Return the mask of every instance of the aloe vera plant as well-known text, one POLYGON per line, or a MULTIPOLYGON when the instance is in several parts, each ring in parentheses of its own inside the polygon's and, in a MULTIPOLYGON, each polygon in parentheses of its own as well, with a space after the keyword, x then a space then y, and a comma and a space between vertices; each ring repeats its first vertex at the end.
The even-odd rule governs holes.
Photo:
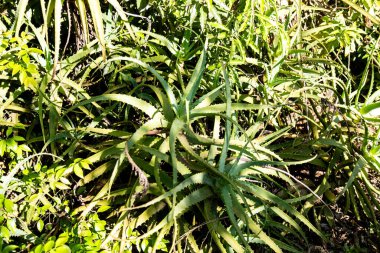
POLYGON ((340 234, 341 212, 363 227, 369 242, 378 235, 379 192, 377 178, 379 170, 379 74, 379 5, 375 0, 337 1, 335 5, 316 1, 168 1, 114 1, 35 1, 21 0, 12 5, 6 1, 0 4, 0 127, 0 211, 7 219, 0 219, 0 249, 7 252, 203 252, 207 251, 234 252, 268 251, 281 252, 306 252, 322 246, 328 251, 367 248, 376 251, 374 244, 341 242, 341 238, 350 237, 355 231, 340 234))

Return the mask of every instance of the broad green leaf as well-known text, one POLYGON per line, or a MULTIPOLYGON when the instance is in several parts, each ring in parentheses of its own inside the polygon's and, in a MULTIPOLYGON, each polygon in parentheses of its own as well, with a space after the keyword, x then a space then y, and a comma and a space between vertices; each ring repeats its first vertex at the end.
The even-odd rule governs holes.
POLYGON ((38 245, 31 251, 34 253, 42 253, 43 251, 43 245, 41 244, 39 245, 38 245))
POLYGON ((7 199, 5 199, 4 202, 4 207, 7 212, 11 213, 13 212, 14 204, 11 200, 7 199))
POLYGON ((7 225, 8 230, 9 230, 12 235, 15 235, 17 230, 16 221, 16 219, 14 218, 10 219, 8 219, 6 223, 7 225))
POLYGON ((4 152, 5 153, 7 148, 6 147, 6 140, 2 139, 4 140, 0 140, 0 155, 1 157, 4 156, 4 152))
POLYGON ((59 182, 55 182, 54 181, 53 186, 61 190, 69 190, 72 188, 66 185, 66 184, 59 182))
POLYGON ((81 178, 84 178, 83 170, 79 163, 77 163, 73 166, 73 170, 76 175, 81 178))
POLYGON ((44 227, 44 223, 43 220, 39 219, 41 220, 38 220, 37 224, 37 228, 39 232, 43 232, 42 231, 44 227))
POLYGON ((67 234, 61 234, 57 240, 55 242, 55 247, 58 247, 63 245, 68 241, 69 237, 67 234))
POLYGON ((71 253, 71 251, 70 247, 66 245, 61 245, 63 246, 59 246, 59 247, 54 249, 54 252, 57 253, 71 253))
POLYGON ((47 252, 48 252, 53 249, 55 243, 54 240, 49 240, 49 241, 45 243, 44 247, 44 251, 47 252))
POLYGON ((6 228, 8 227, 2 226, 1 225, 0 231, 1 237, 5 238, 9 238, 10 237, 10 233, 8 229, 6 228))
POLYGON ((110 209, 112 207, 110 206, 102 206, 96 211, 99 213, 104 212, 110 209))
POLYGON ((15 245, 9 245, 3 248, 2 253, 8 253, 13 252, 19 248, 19 246, 15 245))

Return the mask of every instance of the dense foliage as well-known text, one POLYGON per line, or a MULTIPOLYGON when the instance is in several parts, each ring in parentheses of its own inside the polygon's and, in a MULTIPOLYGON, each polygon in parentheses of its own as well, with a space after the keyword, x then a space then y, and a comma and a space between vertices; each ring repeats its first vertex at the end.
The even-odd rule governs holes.
POLYGON ((0 252, 248 252, 252 251, 297 252, 321 252, 333 250, 349 252, 378 251, 380 196, 380 88, 380 2, 372 0, 311 1, 198 0, 48 0, 1 0, 0 9, 0 252), (366 238, 353 237, 358 232, 366 238))

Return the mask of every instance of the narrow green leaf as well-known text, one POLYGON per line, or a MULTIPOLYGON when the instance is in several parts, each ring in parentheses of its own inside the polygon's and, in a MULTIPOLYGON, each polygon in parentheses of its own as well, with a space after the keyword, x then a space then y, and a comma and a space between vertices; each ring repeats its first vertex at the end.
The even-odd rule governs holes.
POLYGON ((90 10, 91 16, 94 23, 95 32, 100 44, 102 51, 103 60, 106 60, 106 46, 104 33, 103 18, 103 13, 102 13, 99 0, 87 0, 88 5, 90 10))
MULTIPOLYGON (((229 149, 231 134, 231 121, 227 119, 226 122, 225 126, 225 130, 224 141, 220 157, 219 166, 219 171, 223 173, 225 172, 225 165, 227 157, 227 153, 229 149)), ((226 97, 227 102, 226 103, 226 116, 227 118, 231 118, 232 113, 231 102, 231 98, 230 83, 228 75, 226 71, 225 66, 223 66, 223 74, 226 85, 225 87, 226 97)))
POLYGON ((358 5, 351 1, 347 0, 341 0, 344 2, 360 13, 364 16, 371 20, 374 23, 378 25, 380 25, 380 20, 376 17, 375 17, 366 11, 358 5))
POLYGON ((147 69, 153 74, 155 75, 162 85, 166 93, 174 112, 177 112, 177 105, 176 98, 173 92, 171 87, 159 73, 153 68, 147 64, 137 59, 128 57, 116 57, 111 59, 108 61, 117 61, 121 60, 133 62, 147 69))
POLYGON ((107 0, 115 9, 120 17, 121 17, 122 20, 126 21, 128 20, 126 15, 125 14, 125 13, 117 0, 107 0))
POLYGON ((161 35, 147 31, 142 30, 138 30, 138 33, 141 33, 146 34, 156 39, 159 43, 159 44, 164 46, 168 48, 168 49, 173 55, 177 55, 179 50, 177 44, 171 41, 167 38, 161 35))
POLYGON ((62 5, 62 1, 60 0, 55 0, 54 13, 54 56, 53 75, 54 75, 58 64, 60 53, 61 33, 61 25, 62 5))
POLYGON ((169 197, 173 195, 173 194, 183 190, 191 185, 196 184, 211 184, 211 181, 207 173, 198 173, 191 176, 183 181, 175 187, 170 190, 169 191, 150 201, 142 205, 124 209, 127 210, 131 210, 143 208, 148 207, 163 200, 164 199, 169 197))
MULTIPOLYGON (((208 114, 215 115, 219 113, 227 111, 226 110, 226 104, 224 103, 222 104, 216 104, 212 105, 202 108, 196 108, 191 111, 191 117, 201 115, 206 115, 208 114)), ((236 109, 237 111, 244 110, 260 110, 273 108, 273 106, 267 105, 252 104, 244 103, 231 103, 231 109, 235 111, 236 109)))
POLYGON ((158 232, 161 229, 168 224, 170 224, 174 223, 174 220, 182 215, 190 208, 196 204, 212 196, 213 196, 213 192, 206 186, 205 186, 191 193, 182 199, 170 212, 165 218, 161 220, 161 222, 151 229, 146 233, 136 238, 137 240, 149 237, 151 235, 158 232))
POLYGON ((27 3, 28 5, 29 0, 21 0, 18 2, 16 14, 15 27, 14 26, 15 32, 15 36, 19 36, 20 29, 23 23, 25 12, 26 14, 27 3))
POLYGON ((188 84, 184 92, 184 96, 183 96, 187 103, 191 103, 201 82, 202 76, 206 66, 206 56, 207 42, 198 61, 192 75, 188 84))
POLYGON ((221 190, 221 196, 226 208, 227 213, 230 220, 237 233, 244 245, 246 249, 249 249, 250 248, 239 226, 233 210, 233 203, 232 198, 230 194, 235 194, 232 190, 230 185, 226 184, 221 190))
POLYGON ((82 186, 94 180, 102 175, 109 170, 114 166, 115 166, 115 162, 116 161, 112 160, 101 165, 89 173, 81 180, 77 183, 77 186, 82 186))
POLYGON ((337 197, 338 200, 352 185, 352 184, 357 177, 361 170, 365 169, 364 168, 367 164, 367 162, 362 156, 358 155, 359 159, 358 160, 355 164, 352 172, 349 179, 346 184, 344 188, 339 194, 337 197))
POLYGON ((252 184, 243 183, 245 189, 250 191, 251 194, 258 197, 271 202, 277 204, 278 207, 287 211, 293 215, 303 223, 311 230, 323 239, 326 240, 326 237, 313 225, 311 223, 308 219, 296 210, 295 208, 279 197, 268 191, 256 185, 252 184))
POLYGON ((53 185, 57 188, 61 190, 67 190, 71 189, 70 187, 65 184, 64 184, 60 182, 54 182, 53 185))
POLYGON ((380 116, 380 102, 375 102, 377 103, 372 103, 364 106, 360 109, 360 113, 364 115, 365 116, 371 116, 376 117, 380 116))
POLYGON ((76 4, 78 8, 79 14, 81 21, 81 26, 83 30, 84 39, 86 44, 90 43, 89 42, 89 33, 88 26, 89 26, 87 18, 87 13, 85 4, 84 0, 76 0, 76 4))
POLYGON ((81 106, 97 101, 105 101, 109 100, 113 101, 117 101, 128 104, 135 107, 139 109, 151 117, 156 116, 156 117, 161 115, 161 114, 155 107, 148 103, 143 100, 140 99, 133 96, 121 94, 104 94, 102 95, 93 97, 89 99, 80 102, 73 106, 68 109, 64 115, 81 106))

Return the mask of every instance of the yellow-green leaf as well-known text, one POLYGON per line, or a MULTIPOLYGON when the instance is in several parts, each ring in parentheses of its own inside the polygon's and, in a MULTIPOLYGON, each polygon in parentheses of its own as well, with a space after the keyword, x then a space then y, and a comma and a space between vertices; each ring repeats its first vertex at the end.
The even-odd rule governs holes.
POLYGON ((71 251, 70 247, 66 245, 63 245, 55 249, 55 253, 71 253, 71 251))
POLYGON ((73 170, 76 175, 81 178, 82 178, 84 177, 83 172, 81 165, 77 163, 77 164, 74 165, 73 170))
POLYGON ((13 212, 14 203, 10 200, 9 199, 5 199, 4 202, 4 206, 6 211, 9 212, 13 212))

